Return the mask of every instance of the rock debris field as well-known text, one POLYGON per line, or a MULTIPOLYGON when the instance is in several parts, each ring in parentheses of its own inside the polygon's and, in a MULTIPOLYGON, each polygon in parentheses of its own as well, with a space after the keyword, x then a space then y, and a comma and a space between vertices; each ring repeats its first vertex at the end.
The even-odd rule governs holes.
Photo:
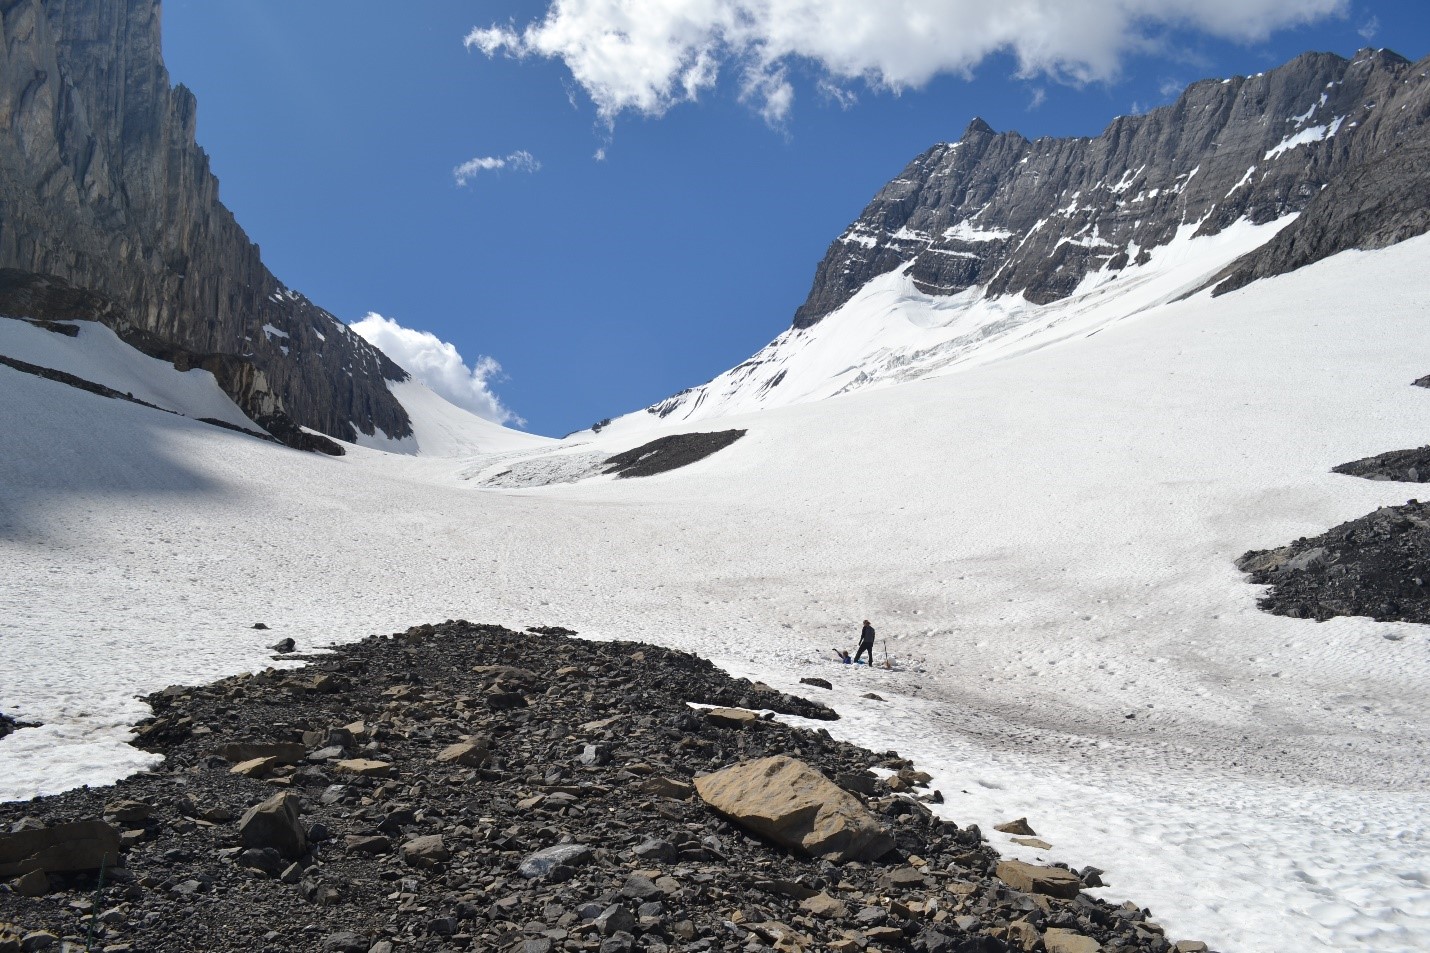
MULTIPOLYGON (((560 629, 515 630, 447 621, 309 658, 307 667, 236 676, 202 688, 171 688, 149 698, 155 712, 134 743, 166 755, 160 767, 114 784, 0 807, 0 951, 60 950, 153 951, 562 951, 914 950, 923 953, 1202 951, 1199 941, 1172 942, 1143 908, 1110 905, 1083 892, 1101 872, 1001 861, 974 826, 961 827, 930 810, 943 799, 916 767, 893 752, 878 754, 830 738, 818 723, 838 716, 824 705, 731 677, 694 655, 634 643, 583 641, 560 629)), ((1025 823, 1003 828, 1032 836, 1025 823)))

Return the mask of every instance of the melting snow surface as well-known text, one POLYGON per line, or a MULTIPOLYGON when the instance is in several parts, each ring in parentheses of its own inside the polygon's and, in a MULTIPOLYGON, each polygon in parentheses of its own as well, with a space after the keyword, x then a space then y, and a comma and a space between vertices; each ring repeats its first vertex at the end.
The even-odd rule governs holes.
MULTIPOLYGON (((1322 624, 1263 614, 1233 560, 1247 549, 1275 546, 1415 495, 1414 488, 1330 474, 1339 461, 1425 442, 1430 393, 1408 384, 1425 373, 1428 237, 1375 252, 1352 252, 1221 297, 1173 301, 1180 279, 1145 275, 1135 290, 1117 291, 1121 277, 1060 311, 919 299, 896 274, 860 299, 865 319, 915 337, 914 314, 953 339, 984 321, 1021 320, 944 376, 720 421, 749 435, 699 464, 657 477, 506 490, 475 488, 483 462, 416 459, 355 448, 343 458, 303 454, 0 368, 7 417, 0 448, 0 710, 46 724, 0 741, 0 796, 14 798, 117 778, 151 760, 125 743, 127 726, 146 713, 134 694, 274 665, 265 645, 292 634, 304 649, 449 618, 570 626, 593 638, 637 638, 702 653, 734 672, 799 692, 801 675, 831 679, 835 735, 916 759, 946 796, 945 816, 983 827, 1025 815, 1052 850, 993 842, 1009 855, 1105 868, 1103 897, 1148 905, 1172 936, 1255 953, 1408 953, 1430 949, 1429 641, 1424 627, 1345 618, 1322 624), (902 672, 833 665, 829 646, 850 646, 867 616, 902 672)), ((642 430, 626 419, 557 455, 612 454, 677 426, 642 430)), ((1164 267, 1192 280, 1203 245, 1182 241, 1164 267)))

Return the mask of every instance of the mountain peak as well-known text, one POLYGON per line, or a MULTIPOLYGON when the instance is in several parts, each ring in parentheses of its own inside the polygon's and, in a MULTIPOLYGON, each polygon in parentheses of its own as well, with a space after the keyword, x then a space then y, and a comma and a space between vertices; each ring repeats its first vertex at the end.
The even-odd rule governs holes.
POLYGON ((966 140, 976 135, 996 135, 996 131, 981 117, 974 117, 967 126, 961 138, 962 140, 966 140))

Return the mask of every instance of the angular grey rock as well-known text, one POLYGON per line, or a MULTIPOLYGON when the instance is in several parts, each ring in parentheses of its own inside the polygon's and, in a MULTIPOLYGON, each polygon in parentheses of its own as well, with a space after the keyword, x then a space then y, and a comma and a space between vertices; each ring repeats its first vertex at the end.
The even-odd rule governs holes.
POLYGON ((600 915, 595 918, 594 923, 603 937, 610 937, 618 933, 629 933, 635 929, 637 922, 633 914, 624 907, 618 904, 612 904, 603 910, 600 915))
POLYGON ((239 826, 241 841, 246 848, 274 848, 283 858, 296 859, 307 854, 307 838, 299 817, 300 798, 291 792, 280 792, 249 809, 240 819, 239 826))
POLYGON ((548 877, 558 866, 575 867, 588 862, 594 856, 591 848, 583 844, 562 844, 540 850, 524 858, 518 869, 521 876, 530 879, 542 879, 548 877))

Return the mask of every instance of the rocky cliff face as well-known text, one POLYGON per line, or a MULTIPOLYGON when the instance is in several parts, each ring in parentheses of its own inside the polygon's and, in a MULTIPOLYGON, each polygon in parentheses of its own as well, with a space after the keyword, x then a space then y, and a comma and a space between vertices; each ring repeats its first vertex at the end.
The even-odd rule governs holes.
POLYGON ((406 413, 385 385, 408 377, 405 372, 326 311, 284 286, 262 264, 260 253, 219 200, 217 181, 194 137, 196 102, 189 90, 171 86, 161 58, 159 0, 0 0, 0 267, 59 277, 73 287, 93 291, 115 305, 93 316, 117 328, 198 356, 224 355, 253 364, 253 371, 228 375, 245 393, 233 395, 242 407, 281 411, 298 423, 346 440, 377 428, 396 438, 412 432, 406 413))
POLYGON ((1382 247, 1430 231, 1430 58, 1414 65, 1391 51, 1363 51, 1352 59, 1310 52, 1269 73, 1194 83, 1174 104, 1141 116, 1117 118, 1099 137, 1028 140, 1015 132, 997 133, 979 118, 971 122, 958 142, 937 145, 918 157, 881 191, 829 249, 791 326, 757 354, 712 380, 646 408, 657 417, 693 421, 750 412, 938 374, 958 364, 991 360, 1103 326, 1210 287, 1214 295, 1301 267, 1346 249, 1382 247))
POLYGON ((1041 305, 1068 296, 1090 271, 1120 271, 1189 228, 1196 235, 1214 235, 1238 220, 1261 224, 1304 212, 1274 247, 1260 250, 1227 272, 1228 287, 1296 267, 1349 247, 1380 247, 1430 228, 1430 179, 1422 150, 1430 144, 1428 60, 1413 65, 1393 52, 1366 50, 1350 61, 1331 54, 1308 53, 1269 73, 1195 83, 1170 107, 1115 120, 1100 137, 1028 140, 1015 132, 997 133, 981 120, 974 120, 958 142, 937 145, 920 156, 879 192, 855 222, 830 246, 793 327, 810 328, 877 276, 904 266, 920 291, 943 296, 981 285, 989 296, 1019 295, 1041 305))

